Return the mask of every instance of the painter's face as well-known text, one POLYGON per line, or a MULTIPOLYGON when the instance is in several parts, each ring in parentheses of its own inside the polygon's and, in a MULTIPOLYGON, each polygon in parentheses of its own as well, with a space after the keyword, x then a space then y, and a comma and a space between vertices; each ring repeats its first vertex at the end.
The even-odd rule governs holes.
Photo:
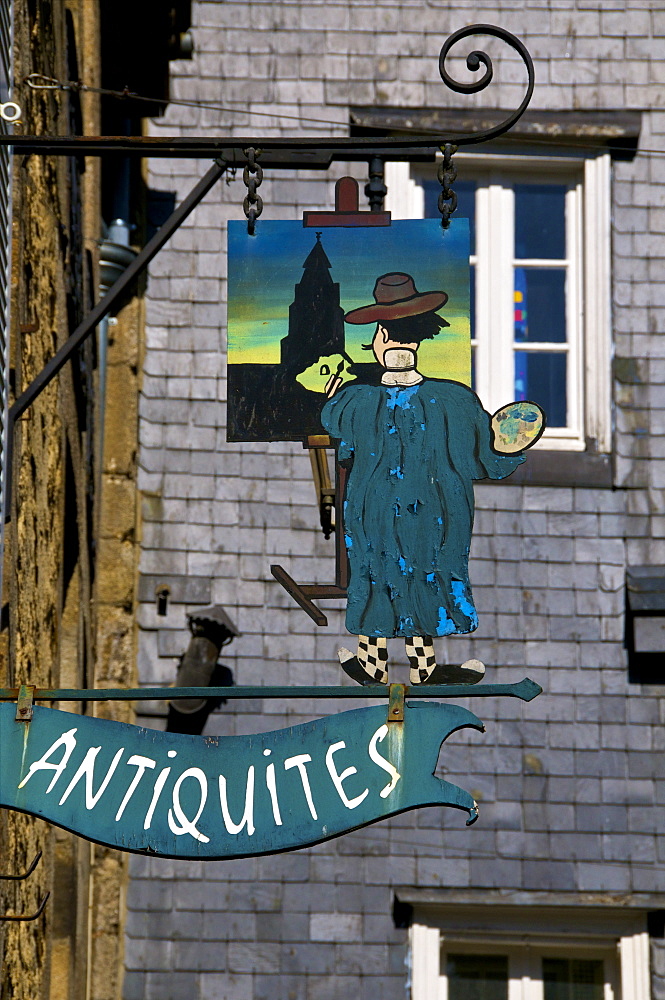
POLYGON ((385 355, 387 351, 398 349, 417 351, 418 345, 416 342, 405 344, 392 340, 387 330, 378 322, 372 343, 372 349, 376 359, 382 367, 386 367, 385 360, 385 355))

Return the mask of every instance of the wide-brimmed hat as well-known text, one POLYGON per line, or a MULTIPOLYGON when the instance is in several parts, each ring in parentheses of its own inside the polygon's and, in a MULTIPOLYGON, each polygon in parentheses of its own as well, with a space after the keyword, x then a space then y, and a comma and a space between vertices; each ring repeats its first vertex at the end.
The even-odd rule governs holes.
POLYGON ((374 288, 375 303, 352 310, 345 315, 345 321, 351 324, 362 324, 380 321, 406 318, 437 310, 447 302, 448 294, 442 291, 431 291, 418 293, 412 276, 399 272, 390 272, 379 277, 374 288))

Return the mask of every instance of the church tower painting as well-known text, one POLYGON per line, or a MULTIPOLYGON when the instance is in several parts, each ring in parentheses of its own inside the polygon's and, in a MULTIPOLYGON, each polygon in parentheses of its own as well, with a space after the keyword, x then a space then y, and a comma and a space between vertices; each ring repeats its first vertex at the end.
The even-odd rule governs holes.
POLYGON ((340 285, 333 281, 330 273, 331 265, 321 243, 321 232, 316 232, 316 241, 303 265, 303 276, 296 286, 294 299, 289 308, 289 333, 280 341, 281 365, 287 370, 302 371, 322 357, 344 353, 344 313, 340 303, 340 285))

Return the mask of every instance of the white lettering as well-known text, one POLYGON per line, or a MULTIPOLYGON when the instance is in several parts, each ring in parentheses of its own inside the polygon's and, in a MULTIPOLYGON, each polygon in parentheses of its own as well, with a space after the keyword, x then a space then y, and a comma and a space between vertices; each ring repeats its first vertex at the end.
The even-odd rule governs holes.
POLYGON ((313 801, 308 776, 305 765, 312 760, 310 754, 302 754, 284 760, 284 769, 288 770, 294 767, 298 769, 308 806, 311 814, 314 820, 318 820, 318 816, 313 801))
POLYGON ((78 729, 74 728, 65 733, 55 742, 51 746, 41 758, 30 765, 28 773, 18 786, 18 788, 22 788, 37 770, 53 770, 55 773, 45 793, 50 792, 65 768, 73 751, 76 746, 76 740, 74 736, 78 729), (48 759, 62 743, 65 749, 59 764, 48 762, 48 759))
POLYGON ((188 832, 193 838, 203 843, 209 843, 209 838, 195 828, 204 808, 207 797, 207 779, 205 773, 199 768, 194 767, 188 769, 180 775, 175 784, 172 795, 173 805, 173 810, 169 809, 168 814, 168 823, 172 832, 179 836, 188 832), (181 785, 187 777, 195 777, 199 782, 201 793, 199 806, 195 817, 192 821, 186 816, 181 806, 179 796, 181 785), (178 826, 174 819, 173 813, 181 826, 178 826))
POLYGON ((219 787, 220 801, 224 822, 227 830, 230 834, 237 835, 246 824, 248 836, 252 836, 255 831, 253 819, 254 797, 254 786, 255 770, 253 765, 248 768, 244 814, 239 824, 235 824, 231 818, 227 798, 227 782, 224 775, 219 774, 219 787))
POLYGON ((116 822, 121 818, 128 803, 137 787, 147 768, 154 769, 156 766, 156 761, 140 755, 133 755, 127 762, 128 765, 133 765, 137 767, 137 771, 133 778, 116 814, 115 818, 116 822))
POLYGON ((271 763, 268 765, 266 773, 266 783, 271 799, 273 814, 276 825, 282 825, 282 821, 277 796, 275 773, 275 765, 271 763))
POLYGON ((93 794, 93 783, 94 769, 96 758, 102 746, 98 747, 90 747, 71 781, 60 800, 59 805, 63 804, 81 778, 85 775, 85 801, 86 809, 90 810, 96 805, 106 789, 113 775, 124 752, 125 747, 118 749, 97 792, 93 794))
POLYGON ((369 793, 369 789, 366 788, 361 794, 352 799, 348 798, 343 788, 343 783, 345 779, 357 773, 357 769, 352 766, 348 767, 340 774, 337 772, 333 756, 339 749, 346 748, 346 744, 343 740, 329 746, 326 756, 326 765, 338 793, 342 801, 347 808, 352 809, 360 805, 369 793))
POLYGON ((151 802, 144 821, 144 831, 150 828, 155 808, 171 769, 170 767, 165 767, 160 773, 155 784, 152 797, 151 802))
POLYGON ((380 792, 381 797, 386 798, 393 790, 400 779, 401 775, 390 761, 380 755, 377 749, 377 742, 382 742, 388 733, 388 727, 385 723, 374 733, 370 741, 368 749, 369 755, 374 762, 391 776, 391 780, 380 792))

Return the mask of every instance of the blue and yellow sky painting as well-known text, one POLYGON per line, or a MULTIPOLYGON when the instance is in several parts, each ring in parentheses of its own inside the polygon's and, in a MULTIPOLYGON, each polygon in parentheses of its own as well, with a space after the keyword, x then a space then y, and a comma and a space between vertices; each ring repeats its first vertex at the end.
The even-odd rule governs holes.
MULTIPOLYGON (((467 219, 454 219, 445 234, 438 219, 395 221, 388 227, 360 228, 322 228, 321 243, 331 264, 331 277, 340 284, 340 300, 344 313, 374 301, 373 290, 377 277, 393 270, 412 274, 419 292, 443 290, 450 298, 438 313, 450 323, 434 340, 422 343, 418 356, 418 370, 431 377, 450 378, 470 385, 469 258, 469 228, 467 219)), ((255 237, 248 236, 245 221, 228 222, 228 364, 280 364, 280 340, 288 334, 288 311, 294 297, 294 288, 302 276, 302 266, 316 240, 315 230, 297 221, 257 221, 255 237)), ((360 346, 371 341, 375 325, 345 325, 346 351, 354 361, 370 361, 374 357, 360 346)))

